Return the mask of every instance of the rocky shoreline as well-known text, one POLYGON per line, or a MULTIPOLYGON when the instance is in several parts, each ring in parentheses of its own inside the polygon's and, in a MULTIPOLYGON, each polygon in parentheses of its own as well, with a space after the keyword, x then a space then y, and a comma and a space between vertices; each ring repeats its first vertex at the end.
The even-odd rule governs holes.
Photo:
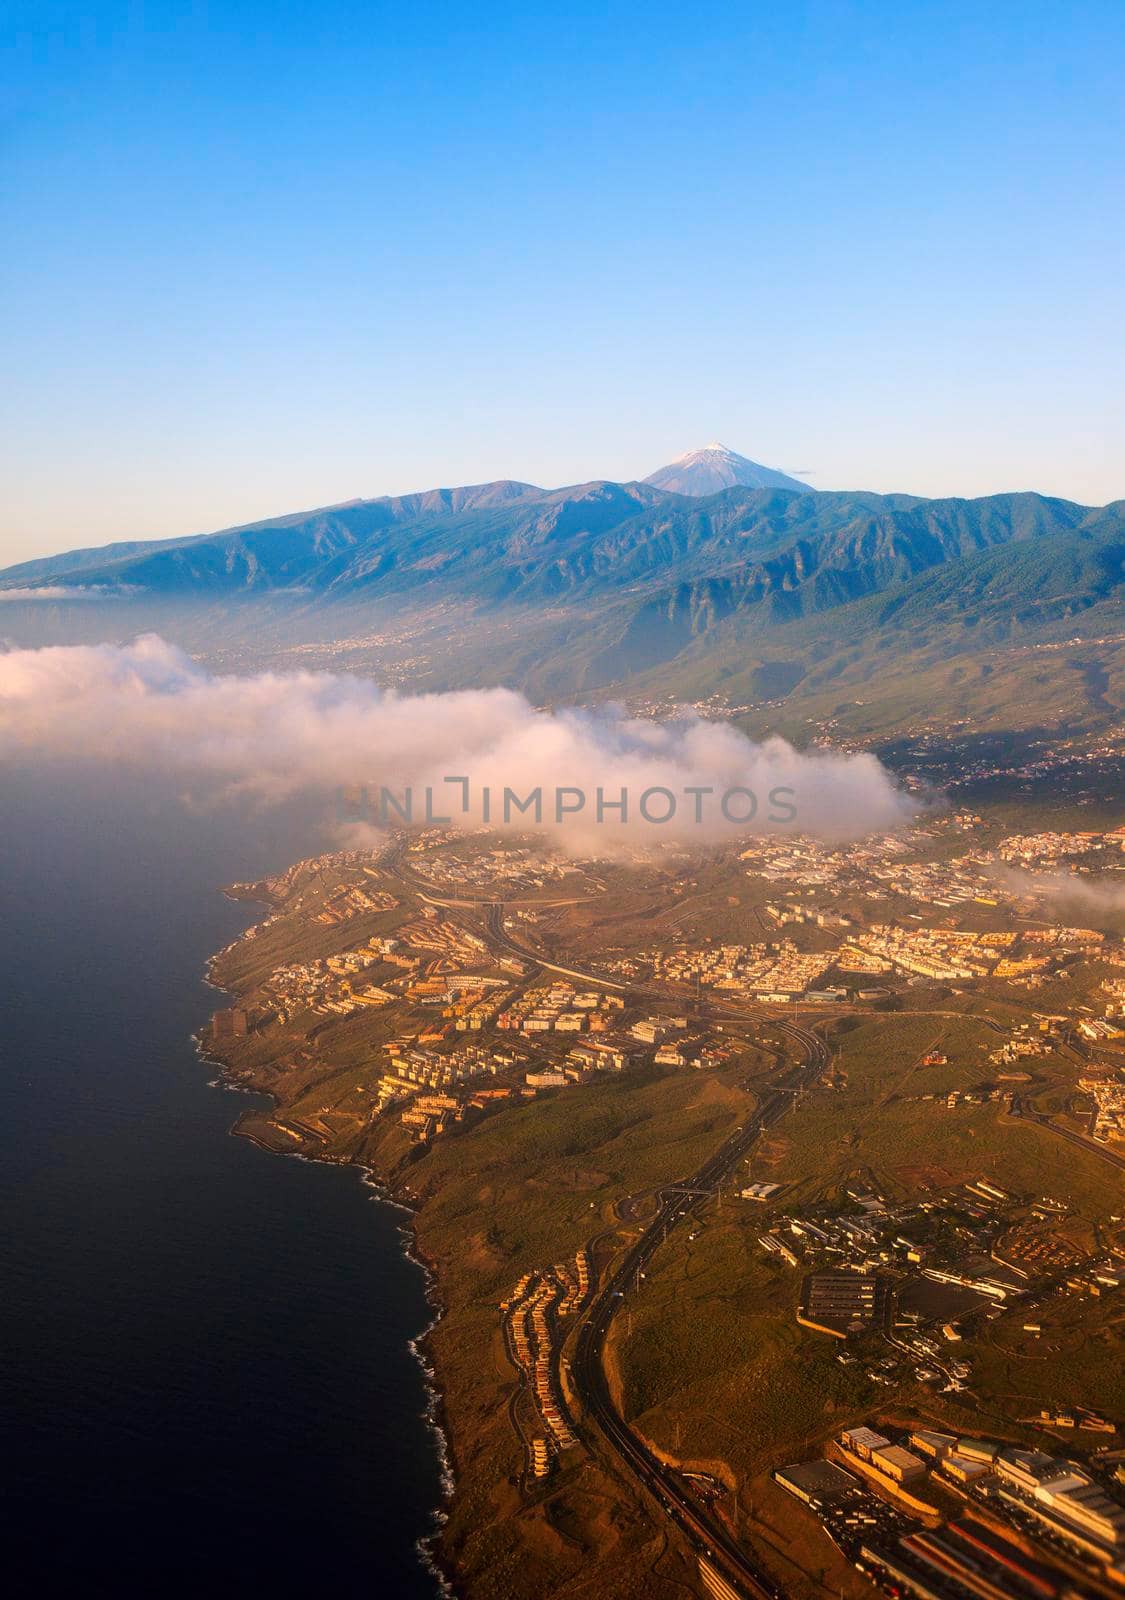
MULTIPOLYGON (((423 1273, 426 1300, 433 1317, 407 1344, 424 1376, 427 1400, 423 1418, 432 1439, 440 1475, 442 1498, 432 1509, 433 1531, 418 1541, 417 1550, 420 1563, 434 1578, 437 1594, 451 1599, 461 1593, 455 1571, 441 1560, 439 1543, 456 1485, 445 1418, 445 1401, 436 1368, 426 1348, 444 1313, 435 1266, 423 1256, 412 1221, 397 1228, 404 1258, 423 1273)), ((297 1150, 279 1150, 247 1124, 253 1113, 245 1109, 238 1114, 229 1131, 232 1136, 245 1138, 270 1154, 354 1169, 375 1202, 413 1219, 416 1209, 366 1162, 297 1150)), ((249 1081, 216 1051, 213 1037, 205 1040, 201 1029, 193 1038, 198 1059, 217 1070, 209 1085, 231 1093, 262 1097, 276 1109, 280 1101, 268 1089, 249 1081)), ((216 964, 243 939, 253 935, 260 924, 255 924, 209 959, 202 979, 209 988, 227 998, 236 998, 214 977, 216 964)), ((249 894, 234 894, 228 889, 223 892, 239 902, 253 898, 249 894)), ((268 899, 256 903, 269 905, 268 899)))

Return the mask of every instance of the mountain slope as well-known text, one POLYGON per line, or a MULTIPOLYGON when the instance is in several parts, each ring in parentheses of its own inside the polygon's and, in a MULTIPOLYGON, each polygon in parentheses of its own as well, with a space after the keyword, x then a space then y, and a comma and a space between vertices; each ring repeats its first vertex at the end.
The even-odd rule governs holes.
POLYGON ((403 496, 358 499, 187 537, 115 544, 28 561, 0 571, 0 590, 21 585, 79 579, 84 582, 141 584, 155 591, 213 590, 217 587, 265 589, 312 576, 342 550, 357 546, 380 530, 429 518, 443 519, 467 512, 509 507, 524 499, 542 499, 548 491, 510 479, 477 485, 435 489, 403 496))
POLYGON ((542 700, 623 692, 757 702, 834 717, 838 704, 892 703, 916 716, 923 682, 929 695, 999 714, 1006 694, 1012 718, 1032 714, 1015 677, 996 669, 995 652, 1059 647, 1079 628, 1087 643, 1074 659, 1092 694, 1074 699, 1072 675, 1041 682, 1034 704, 1045 717, 1085 705, 1090 725, 1107 725, 1121 703, 1115 684, 1125 532, 1125 502, 1096 509, 1028 493, 969 500, 736 486, 707 497, 672 494, 650 484, 595 482, 552 491, 505 482, 389 499, 353 502, 182 540, 81 552, 0 572, 0 594, 37 583, 119 589, 120 599, 72 605, 11 600, 1 610, 5 638, 27 643, 115 637, 155 627, 215 660, 262 664, 315 663, 383 673, 419 689, 508 682, 542 700), (968 661, 954 681, 942 663, 968 661))
MULTIPOLYGON (((392 598, 429 603, 449 598, 481 605, 567 603, 591 607, 612 603, 624 590, 663 605, 670 594, 720 615, 762 606, 775 622, 832 609, 927 570, 996 546, 1083 530, 1122 528, 1122 506, 1092 509, 1031 494, 1001 495, 970 501, 737 487, 707 498, 674 496, 647 485, 597 482, 554 491, 494 485, 388 500, 355 502, 185 540, 108 550, 101 565, 86 552, 40 565, 44 581, 128 586, 149 595, 207 603, 220 597, 290 595, 336 603, 392 598)), ((28 583, 27 566, 0 574, 0 589, 28 583)))

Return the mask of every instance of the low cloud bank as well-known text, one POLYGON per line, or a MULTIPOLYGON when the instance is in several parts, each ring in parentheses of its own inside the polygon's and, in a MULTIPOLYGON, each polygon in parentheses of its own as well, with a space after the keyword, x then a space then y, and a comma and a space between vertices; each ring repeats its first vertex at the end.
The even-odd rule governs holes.
POLYGON ((537 821, 566 848, 607 853, 617 841, 702 843, 764 831, 794 831, 840 840, 898 826, 911 816, 911 804, 874 756, 797 752, 780 738, 754 743, 729 726, 692 715, 662 724, 628 717, 622 709, 537 711, 518 693, 501 689, 409 696, 383 690, 366 678, 320 673, 216 676, 155 635, 126 646, 102 645, 15 650, 0 656, 0 759, 6 762, 85 761, 171 775, 198 794, 241 794, 269 803, 309 793, 341 808, 341 822, 394 825, 407 810, 414 822, 447 818, 456 826, 494 825, 525 829, 537 821))
POLYGON ((122 598, 135 591, 135 586, 93 584, 86 586, 48 585, 43 586, 0 589, 0 602, 49 602, 81 600, 102 600, 110 598, 122 598))

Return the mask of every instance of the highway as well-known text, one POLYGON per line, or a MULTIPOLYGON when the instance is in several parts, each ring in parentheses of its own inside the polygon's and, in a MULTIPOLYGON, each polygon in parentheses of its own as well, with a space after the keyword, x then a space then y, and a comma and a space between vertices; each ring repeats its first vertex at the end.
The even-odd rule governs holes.
POLYGON ((694 1497, 678 1473, 662 1464, 621 1416, 610 1395, 603 1360, 606 1341, 613 1321, 671 1229, 696 1213, 748 1152, 763 1131, 778 1121, 794 1105, 794 1093, 810 1086, 828 1062, 829 1050, 818 1036, 792 1023, 774 1023, 805 1048, 806 1062, 785 1075, 794 1081, 767 1092, 756 1115, 733 1133, 693 1176, 666 1187, 658 1196, 658 1212, 603 1285, 579 1327, 570 1368, 571 1385, 583 1404, 586 1422, 594 1424, 611 1450, 670 1517, 698 1555, 707 1557, 736 1587, 736 1592, 762 1600, 779 1600, 784 1593, 714 1517, 694 1497))
MULTIPOLYGON (((803 1063, 783 1070, 772 1087, 765 1090, 756 1113, 732 1133, 694 1174, 669 1183, 657 1194, 657 1212, 599 1290, 579 1322, 569 1369, 570 1386, 583 1407, 582 1430, 596 1429, 618 1463, 646 1491, 686 1539, 693 1552, 743 1600, 784 1600, 785 1593, 726 1529, 696 1498, 680 1475, 660 1462, 619 1413, 610 1394, 604 1366, 604 1352, 609 1331, 640 1277, 672 1229, 697 1213, 749 1152, 762 1133, 790 1112, 800 1094, 815 1083, 830 1061, 830 1051, 818 1034, 792 1020, 741 1012, 730 1006, 705 1008, 696 1000, 691 1007, 696 1013, 767 1022, 773 1031, 787 1035, 804 1053, 803 1063)), ((505 928, 503 901, 477 902, 492 947, 533 965, 649 1001, 674 999, 667 992, 611 981, 596 973, 550 961, 513 939, 505 928)), ((414 878, 398 850, 390 854, 398 874, 408 881, 414 878)), ((430 904, 442 905, 442 899, 427 893, 430 904)))
MULTIPOLYGON (((605 1366, 605 1350, 612 1326, 670 1231, 699 1212, 766 1130, 778 1122, 818 1080, 831 1060, 824 1039, 791 1016, 746 1011, 732 1004, 611 980, 595 972, 554 962, 515 940, 505 928, 503 901, 446 901, 427 893, 429 903, 480 913, 491 946, 529 964, 624 994, 639 1002, 679 1004, 702 1019, 764 1024, 796 1044, 805 1057, 801 1064, 780 1070, 763 1092, 757 1112, 731 1134, 694 1174, 666 1184, 656 1195, 657 1212, 601 1285, 593 1301, 579 1319, 569 1367, 570 1387, 583 1408, 579 1429, 588 1440, 594 1430, 618 1464, 671 1520, 694 1554, 708 1592, 738 1600, 784 1600, 785 1592, 694 1493, 683 1476, 660 1461, 623 1417, 611 1397, 605 1366)), ((1124 1169, 1123 1157, 1023 1106, 1016 1095, 1012 1111, 1124 1169)), ((394 861, 404 879, 413 877, 399 854, 394 861)))
MULTIPOLYGON (((583 1406, 583 1425, 595 1427, 614 1456, 676 1525, 698 1557, 705 1558, 746 1600, 783 1600, 784 1592, 695 1497, 680 1475, 659 1461, 616 1409, 610 1394, 603 1361, 608 1331, 670 1230, 697 1213, 751 1149, 763 1131, 778 1122, 794 1105, 799 1095, 815 1083, 830 1061, 830 1050, 818 1034, 794 1021, 769 1017, 770 1028, 787 1036, 804 1052, 804 1063, 784 1070, 773 1087, 765 1091, 756 1114, 735 1130, 694 1174, 669 1183, 657 1194, 657 1212, 602 1286, 579 1324, 569 1370, 571 1387, 583 1406)), ((486 928, 492 944, 524 961, 648 999, 671 998, 640 986, 610 985, 598 974, 553 963, 514 940, 504 928, 504 905, 493 901, 485 911, 486 928)), ((719 1014, 740 1015, 725 1007, 719 1014)))
POLYGON ((1011 1115, 1033 1123, 1101 1158, 1121 1170, 1125 1170, 1125 1157, 1111 1149, 1078 1132, 1060 1124, 1047 1114, 1027 1109, 1019 1095, 1013 1095, 1011 1115))

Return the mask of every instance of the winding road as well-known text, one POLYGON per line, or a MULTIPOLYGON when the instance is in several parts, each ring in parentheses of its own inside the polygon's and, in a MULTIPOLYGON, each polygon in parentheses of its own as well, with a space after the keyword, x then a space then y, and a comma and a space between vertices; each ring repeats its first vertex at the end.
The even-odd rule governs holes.
MULTIPOLYGON (((688 1541, 691 1548, 734 1586, 734 1593, 758 1600, 783 1600, 784 1592, 728 1532, 692 1495, 680 1474, 660 1461, 623 1417, 612 1399, 605 1369, 605 1346, 611 1327, 649 1263, 672 1229, 698 1213, 765 1131, 790 1112, 798 1097, 816 1082, 830 1061, 830 1050, 818 1034, 794 1021, 769 1017, 770 1028, 785 1035, 804 1052, 804 1062, 783 1071, 774 1086, 766 1091, 755 1114, 735 1130, 695 1173, 667 1185, 657 1194, 658 1212, 614 1268, 579 1323, 569 1370, 571 1387, 583 1406, 583 1429, 595 1428, 617 1462, 654 1500, 688 1541)), ((647 999, 656 998, 651 990, 609 982, 600 975, 550 962, 510 937, 503 925, 504 904, 494 901, 485 910, 485 922, 491 943, 520 960, 647 999)))
POLYGON ((1035 1124, 1102 1159, 1121 1170, 1125 1171, 1125 1156, 1058 1122, 1047 1114, 1028 1109, 1019 1094, 1012 1097, 1012 1116, 1035 1124))
POLYGON ((584 1407, 586 1421, 593 1424, 621 1463, 671 1518, 699 1556, 706 1557, 747 1595, 779 1600, 784 1593, 713 1516, 694 1499, 678 1473, 663 1464, 622 1417, 611 1397, 604 1364, 605 1345, 612 1325, 643 1272, 671 1229, 696 1214, 766 1129, 782 1118, 794 1104, 795 1095, 814 1082, 829 1060, 828 1048, 818 1036, 791 1023, 777 1024, 806 1050, 806 1062, 787 1074, 796 1081, 768 1092, 755 1116, 733 1132, 693 1176, 660 1191, 656 1215, 606 1280, 579 1326, 570 1369, 571 1382, 584 1407))

